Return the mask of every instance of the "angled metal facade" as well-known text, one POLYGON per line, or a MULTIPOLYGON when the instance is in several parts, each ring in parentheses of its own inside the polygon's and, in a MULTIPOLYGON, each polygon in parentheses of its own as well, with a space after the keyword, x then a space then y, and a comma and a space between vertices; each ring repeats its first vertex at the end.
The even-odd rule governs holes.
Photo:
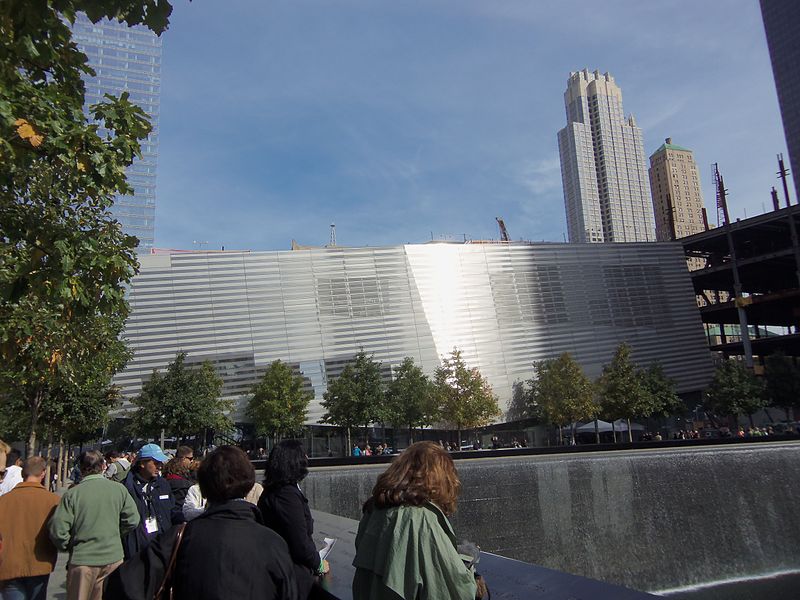
POLYGON ((136 356, 116 381, 128 398, 137 394, 153 369, 164 369, 178 351, 188 352, 188 362, 212 361, 225 382, 224 395, 241 401, 271 360, 282 359, 303 375, 316 397, 309 410, 309 422, 318 422, 323 412, 320 403, 327 383, 362 348, 384 363, 385 375, 409 355, 430 374, 455 346, 462 350, 466 361, 487 376, 504 406, 510 401, 513 382, 532 377, 532 362, 570 351, 591 377, 596 377, 621 341, 632 345, 634 359, 644 365, 657 359, 683 392, 701 389, 711 377, 711 362, 681 246, 675 243, 486 245, 441 243, 378 248, 337 248, 279 252, 202 252, 143 256, 141 272, 131 284, 130 298, 133 309, 125 332, 136 356))

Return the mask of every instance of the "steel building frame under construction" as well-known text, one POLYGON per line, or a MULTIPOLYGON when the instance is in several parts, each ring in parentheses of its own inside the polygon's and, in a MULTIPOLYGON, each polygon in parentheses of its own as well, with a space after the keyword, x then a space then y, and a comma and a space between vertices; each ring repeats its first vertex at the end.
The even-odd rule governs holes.
POLYGON ((703 300, 700 312, 709 334, 710 349, 728 356, 743 356, 749 366, 759 366, 760 359, 777 351, 793 356, 800 356, 800 244, 797 239, 800 228, 800 205, 796 204, 758 216, 728 224, 681 239, 687 258, 704 259, 706 267, 690 272, 695 291, 703 300))

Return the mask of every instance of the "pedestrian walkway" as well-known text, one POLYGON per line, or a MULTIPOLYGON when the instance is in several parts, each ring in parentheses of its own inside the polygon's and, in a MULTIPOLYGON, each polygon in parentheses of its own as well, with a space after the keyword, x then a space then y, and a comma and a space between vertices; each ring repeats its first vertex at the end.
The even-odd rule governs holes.
MULTIPOLYGON (((486 578, 494 596, 510 600, 562 600, 566 598, 593 598, 597 600, 643 600, 656 597, 649 594, 545 568, 487 553, 482 553, 479 568, 486 578)), ((312 510, 315 526, 314 540, 320 548, 324 537, 334 537, 337 541, 329 557, 332 572, 325 578, 324 587, 341 600, 351 600, 351 584, 354 573, 352 562, 355 555, 355 537, 358 521, 312 510)), ((68 554, 60 553, 56 568, 50 579, 47 600, 66 600, 66 570, 68 554)))
POLYGON ((66 600, 67 595, 66 590, 67 562, 68 563, 69 554, 63 552, 58 554, 58 560, 54 571, 51 575, 49 580, 47 600, 66 600))

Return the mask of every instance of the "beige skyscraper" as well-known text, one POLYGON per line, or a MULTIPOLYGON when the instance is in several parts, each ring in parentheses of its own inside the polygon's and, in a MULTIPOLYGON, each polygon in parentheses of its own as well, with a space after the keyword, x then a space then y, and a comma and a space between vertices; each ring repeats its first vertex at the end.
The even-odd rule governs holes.
POLYGON ((673 144, 671 137, 667 139, 650 157, 649 177, 655 218, 656 236, 657 241, 666 241, 684 237, 704 230, 703 199, 698 170, 692 151, 683 147, 673 144))
POLYGON ((590 72, 586 69, 570 74, 564 98, 568 124, 558 132, 558 140, 569 240, 575 243, 596 242, 624 242, 655 241, 650 193, 645 169, 646 163, 641 131, 632 115, 625 117, 622 102, 622 93, 610 73, 590 72))

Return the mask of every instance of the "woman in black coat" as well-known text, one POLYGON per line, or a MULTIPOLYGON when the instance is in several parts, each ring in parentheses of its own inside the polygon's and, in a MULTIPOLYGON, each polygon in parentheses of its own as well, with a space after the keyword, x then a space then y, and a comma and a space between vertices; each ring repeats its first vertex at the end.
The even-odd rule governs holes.
POLYGON ((162 475, 168 482, 171 488, 173 496, 175 500, 175 506, 178 510, 182 510, 189 489, 194 483, 191 479, 189 464, 182 458, 177 457, 172 459, 164 465, 162 475))
POLYGON ((300 442, 295 440, 286 440, 281 442, 272 449, 267 464, 265 473, 264 490, 258 504, 266 525, 275 531, 286 541, 295 569, 295 573, 301 598, 307 598, 317 576, 326 573, 328 569, 327 561, 322 561, 312 537, 313 529, 313 520, 308 506, 308 502, 298 484, 308 473, 308 459, 300 442))
MULTIPOLYGON (((174 570, 171 579, 174 596, 174 600, 217 600, 221 598, 234 598, 238 600, 300 600, 294 566, 285 541, 273 531, 264 526, 258 509, 243 499, 255 483, 255 470, 242 449, 222 445, 205 458, 198 472, 199 486, 208 506, 204 513, 186 525, 177 553, 174 570)), ((126 562, 109 577, 104 597, 119 600, 151 600, 162 582, 176 544, 179 527, 175 527, 151 543, 146 551, 126 562)))

